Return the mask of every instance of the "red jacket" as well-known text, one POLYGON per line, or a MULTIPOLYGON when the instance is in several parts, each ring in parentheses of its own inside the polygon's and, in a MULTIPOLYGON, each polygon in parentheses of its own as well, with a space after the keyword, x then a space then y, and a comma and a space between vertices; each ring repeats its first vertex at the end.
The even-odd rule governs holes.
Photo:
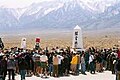
POLYGON ((120 49, 118 52, 118 57, 120 60, 120 49))

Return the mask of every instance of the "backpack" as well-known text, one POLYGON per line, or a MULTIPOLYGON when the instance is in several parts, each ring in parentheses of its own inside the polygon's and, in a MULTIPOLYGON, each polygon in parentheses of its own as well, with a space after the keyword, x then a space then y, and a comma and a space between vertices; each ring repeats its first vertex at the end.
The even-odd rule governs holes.
POLYGON ((15 61, 13 60, 8 60, 7 64, 7 68, 10 69, 15 69, 16 67, 15 61))

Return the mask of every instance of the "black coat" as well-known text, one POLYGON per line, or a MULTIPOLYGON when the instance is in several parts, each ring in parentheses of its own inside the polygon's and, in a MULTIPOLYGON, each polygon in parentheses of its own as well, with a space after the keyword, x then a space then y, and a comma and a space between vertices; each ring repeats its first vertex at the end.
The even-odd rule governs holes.
POLYGON ((34 64, 34 62, 31 56, 27 54, 25 57, 25 59, 28 65, 28 70, 33 70, 34 64))
POLYGON ((7 61, 5 60, 0 60, 0 75, 4 75, 2 74, 7 75, 7 61))
POLYGON ((119 59, 116 65, 116 70, 119 71, 120 71, 120 61, 119 59))
POLYGON ((3 68, 2 67, 3 71, 7 71, 7 61, 5 60, 0 61, 2 62, 2 66, 3 68))
POLYGON ((23 59, 19 59, 18 62, 19 70, 26 70, 28 67, 28 65, 25 59, 21 58, 23 59))

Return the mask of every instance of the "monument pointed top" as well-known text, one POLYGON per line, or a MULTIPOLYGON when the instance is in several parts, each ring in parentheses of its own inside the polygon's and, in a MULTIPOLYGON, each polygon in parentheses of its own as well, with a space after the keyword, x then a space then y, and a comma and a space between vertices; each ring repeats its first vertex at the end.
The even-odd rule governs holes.
POLYGON ((82 28, 77 25, 74 29, 80 29, 82 28))

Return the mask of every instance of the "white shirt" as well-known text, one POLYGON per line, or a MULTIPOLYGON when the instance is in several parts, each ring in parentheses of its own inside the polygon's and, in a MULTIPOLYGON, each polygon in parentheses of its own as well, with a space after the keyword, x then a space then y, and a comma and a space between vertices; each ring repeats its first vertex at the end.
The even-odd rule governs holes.
POLYGON ((63 60, 63 57, 61 55, 57 55, 58 59, 58 64, 61 64, 61 60, 63 60))
POLYGON ((118 58, 118 54, 114 52, 110 53, 113 54, 114 54, 116 58, 118 58))
POLYGON ((42 55, 40 58, 41 63, 42 62, 46 62, 48 59, 46 55, 42 55))
POLYGON ((89 57, 89 63, 93 61, 94 57, 95 56, 91 55, 89 57))
POLYGON ((1 52, 0 55, 1 56, 5 55, 1 52))
POLYGON ((85 60, 83 56, 81 58, 81 63, 85 63, 85 60))

